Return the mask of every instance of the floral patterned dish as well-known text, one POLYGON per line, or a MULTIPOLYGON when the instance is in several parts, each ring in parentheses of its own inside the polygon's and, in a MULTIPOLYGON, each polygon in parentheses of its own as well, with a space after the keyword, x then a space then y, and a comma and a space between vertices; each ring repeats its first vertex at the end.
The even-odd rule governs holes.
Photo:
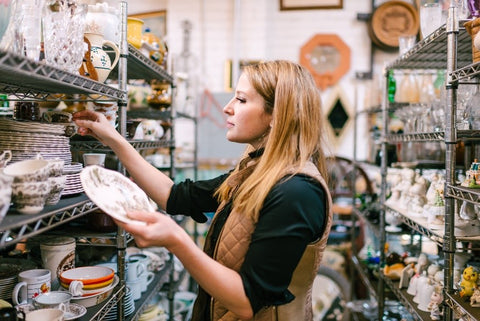
POLYGON ((88 197, 102 210, 107 214, 122 222, 128 223, 145 224, 144 222, 129 219, 126 213, 130 211, 144 211, 153 212, 154 210, 145 192, 127 177, 116 171, 110 170, 97 165, 92 165, 84 168, 80 174, 80 179, 84 190, 88 197))

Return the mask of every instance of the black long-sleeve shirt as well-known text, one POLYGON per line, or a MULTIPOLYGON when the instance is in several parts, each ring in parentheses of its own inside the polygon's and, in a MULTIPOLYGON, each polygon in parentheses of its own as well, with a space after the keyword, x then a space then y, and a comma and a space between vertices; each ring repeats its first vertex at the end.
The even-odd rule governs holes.
MULTIPOLYGON (((307 245, 323 236, 326 213, 326 205, 325 193, 321 185, 314 179, 302 174, 297 174, 289 179, 283 180, 276 184, 268 194, 259 215, 259 219, 252 236, 251 242, 240 271, 245 290, 255 313, 265 306, 287 304, 295 298, 287 289, 292 275, 307 245)), ((167 212, 171 214, 181 214, 190 216, 198 222, 205 222, 207 219, 204 213, 215 212, 219 204, 213 193, 229 175, 225 174, 213 179, 195 182, 188 180, 173 186, 167 204, 167 212)), ((212 235, 213 245, 217 240, 221 229, 231 211, 231 207, 229 203, 218 215, 217 224, 213 227, 212 235)))

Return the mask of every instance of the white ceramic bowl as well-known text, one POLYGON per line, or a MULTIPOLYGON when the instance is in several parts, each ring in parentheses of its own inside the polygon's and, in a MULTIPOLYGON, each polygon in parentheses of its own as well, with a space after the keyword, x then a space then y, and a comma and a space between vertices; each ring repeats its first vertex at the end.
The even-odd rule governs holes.
POLYGON ((118 284, 119 280, 118 276, 114 276, 114 280, 111 287, 109 287, 105 290, 95 295, 88 296, 84 297, 72 297, 71 302, 74 303, 81 305, 87 308, 90 307, 94 306, 101 303, 110 297, 114 289, 118 284))
POLYGON ((59 277, 61 282, 65 284, 69 284, 75 280, 81 281, 85 285, 100 283, 108 281, 114 277, 114 270, 108 267, 102 266, 87 266, 83 267, 80 267, 67 270, 62 272, 59 277))

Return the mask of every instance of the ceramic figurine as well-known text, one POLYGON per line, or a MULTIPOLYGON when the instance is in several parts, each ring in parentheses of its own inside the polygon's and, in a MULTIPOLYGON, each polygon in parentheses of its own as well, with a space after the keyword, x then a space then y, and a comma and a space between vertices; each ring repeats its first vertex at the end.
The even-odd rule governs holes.
POLYGON ((476 287, 476 283, 478 278, 478 274, 474 269, 472 266, 469 266, 464 269, 462 276, 462 280, 460 283, 461 291, 460 289, 459 295, 462 297, 471 297, 473 294, 474 290, 476 287))
POLYGON ((472 296, 470 298, 470 305, 473 307, 480 307, 480 287, 476 286, 474 289, 472 296))
POLYGON ((408 288, 410 281, 410 280, 414 275, 415 274, 414 265, 413 263, 409 263, 411 264, 407 264, 403 270, 400 278, 399 287, 400 289, 404 288, 408 288))
POLYGON ((435 228, 439 229, 443 229, 444 225, 445 207, 443 193, 443 188, 435 190, 435 196, 432 204, 427 204, 424 208, 423 214, 427 217, 427 221, 429 228, 435 229, 435 228))
POLYGON ((442 288, 441 286, 435 286, 435 290, 434 291, 431 295, 431 300, 428 306, 428 310, 430 311, 430 316, 432 320, 440 320, 443 314, 440 308, 443 301, 443 297, 442 288))

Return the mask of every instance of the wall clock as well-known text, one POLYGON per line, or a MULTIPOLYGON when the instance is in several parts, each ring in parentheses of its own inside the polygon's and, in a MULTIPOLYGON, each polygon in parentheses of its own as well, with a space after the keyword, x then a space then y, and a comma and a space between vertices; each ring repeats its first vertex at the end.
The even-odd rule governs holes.
POLYGON ((331 34, 317 34, 310 39, 306 44, 301 47, 300 52, 300 64, 307 68, 310 71, 316 82, 317 86, 323 90, 327 87, 336 84, 339 79, 350 69, 350 49, 337 35, 331 34))

